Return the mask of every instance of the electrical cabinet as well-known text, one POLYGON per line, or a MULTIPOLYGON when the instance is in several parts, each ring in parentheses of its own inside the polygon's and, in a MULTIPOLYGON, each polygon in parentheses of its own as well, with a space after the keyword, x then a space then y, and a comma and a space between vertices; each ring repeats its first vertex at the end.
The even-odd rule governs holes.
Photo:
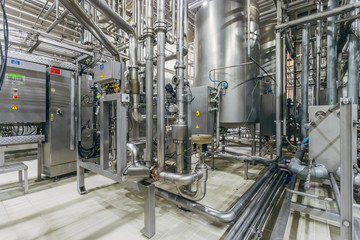
POLYGON ((213 103, 211 103, 211 98, 212 94, 211 91, 213 88, 206 86, 199 87, 195 87, 191 88, 193 99, 191 105, 192 108, 191 123, 192 134, 208 134, 213 135, 214 131, 215 115, 215 111, 211 109, 215 107, 213 103))
POLYGON ((46 118, 46 67, 43 65, 12 59, 8 59, 7 63, 7 67, 5 75, 4 83, 0 92, 0 123, 25 123, 45 122, 46 118))
POLYGON ((94 81, 102 84, 105 83, 115 80, 120 80, 121 78, 121 63, 116 61, 108 61, 110 62, 103 63, 96 66, 93 71, 94 71, 94 81))
POLYGON ((275 95, 273 94, 267 94, 265 95, 261 95, 261 105, 260 124, 261 134, 264 136, 271 136, 275 135, 275 108, 276 110, 275 95))
POLYGON ((44 153, 43 174, 53 177, 76 171, 75 138, 75 115, 74 111, 75 91, 75 84, 74 73, 69 71, 53 68, 48 68, 47 73, 47 111, 46 134, 46 142, 44 148, 44 153))

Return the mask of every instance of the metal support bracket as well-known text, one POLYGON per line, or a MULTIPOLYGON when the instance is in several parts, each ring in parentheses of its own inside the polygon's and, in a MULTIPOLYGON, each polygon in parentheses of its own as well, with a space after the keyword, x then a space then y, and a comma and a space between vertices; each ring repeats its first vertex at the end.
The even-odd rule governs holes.
POLYGON ((156 230, 155 217, 155 185, 151 184, 144 186, 145 187, 144 194, 144 227, 141 231, 146 237, 150 238, 155 235, 156 230))
POLYGON ((353 165, 356 159, 356 145, 353 141, 353 133, 354 135, 353 126, 353 106, 351 98, 341 98, 340 101, 340 146, 341 152, 340 151, 341 166, 341 179, 340 184, 341 198, 340 202, 341 234, 341 239, 345 239, 349 240, 354 238, 353 225, 353 165))

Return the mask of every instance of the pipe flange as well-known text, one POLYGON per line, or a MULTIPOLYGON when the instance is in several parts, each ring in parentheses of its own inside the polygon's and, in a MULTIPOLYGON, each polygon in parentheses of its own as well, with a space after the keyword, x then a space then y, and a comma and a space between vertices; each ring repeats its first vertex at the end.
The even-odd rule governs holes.
POLYGON ((185 65, 176 64, 174 67, 176 69, 185 69, 186 68, 185 65))
POLYGON ((139 68, 139 66, 135 64, 133 65, 129 65, 128 68, 130 70, 134 69, 138 70, 139 68))
POLYGON ((164 21, 159 20, 155 22, 155 29, 154 27, 155 32, 166 32, 167 30, 167 23, 164 21))
POLYGON ((143 32, 143 36, 146 37, 151 36, 152 38, 155 34, 155 33, 153 28, 144 28, 143 32))

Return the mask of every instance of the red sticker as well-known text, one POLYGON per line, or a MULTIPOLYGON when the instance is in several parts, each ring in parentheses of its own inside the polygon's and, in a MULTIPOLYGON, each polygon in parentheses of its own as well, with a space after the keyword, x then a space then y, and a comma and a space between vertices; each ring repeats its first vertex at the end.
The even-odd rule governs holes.
POLYGON ((60 69, 52 68, 50 68, 50 72, 54 74, 60 74, 60 69))

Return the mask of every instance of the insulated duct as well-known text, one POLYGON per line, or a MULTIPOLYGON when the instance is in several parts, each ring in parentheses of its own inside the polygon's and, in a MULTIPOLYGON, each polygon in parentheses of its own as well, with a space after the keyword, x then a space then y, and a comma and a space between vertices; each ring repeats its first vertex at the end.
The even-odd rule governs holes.
MULTIPOLYGON (((303 150, 298 150, 295 154, 295 156, 290 160, 290 164, 288 165, 288 169, 293 173, 297 175, 297 177, 304 180, 308 177, 309 167, 301 164, 301 159, 303 158, 304 154, 303 150)), ((323 166, 313 166, 311 170, 311 177, 320 178, 325 178, 328 176, 328 172, 326 168, 323 166)))
MULTIPOLYGON (((358 174, 353 174, 353 184, 357 186, 360 186, 360 173, 356 173, 358 174)), ((341 168, 337 168, 339 169, 336 171, 337 176, 340 178, 341 181, 341 168)))

